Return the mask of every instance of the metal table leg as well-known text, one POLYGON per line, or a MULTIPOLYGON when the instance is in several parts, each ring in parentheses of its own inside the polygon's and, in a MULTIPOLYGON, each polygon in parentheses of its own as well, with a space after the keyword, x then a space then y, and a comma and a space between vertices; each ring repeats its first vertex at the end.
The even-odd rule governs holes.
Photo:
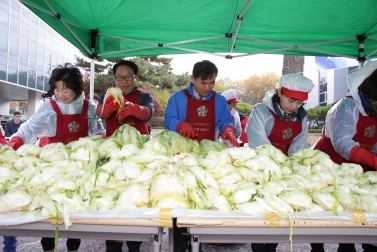
POLYGON ((168 230, 169 236, 169 252, 174 252, 174 230, 173 228, 169 228, 168 230))
POLYGON ((161 228, 158 228, 158 234, 154 234, 153 237, 153 246, 154 252, 161 252, 161 245, 163 232, 163 228, 159 227, 161 228))
POLYGON ((199 247, 200 243, 199 240, 199 236, 193 235, 191 235, 191 252, 199 252, 199 247))

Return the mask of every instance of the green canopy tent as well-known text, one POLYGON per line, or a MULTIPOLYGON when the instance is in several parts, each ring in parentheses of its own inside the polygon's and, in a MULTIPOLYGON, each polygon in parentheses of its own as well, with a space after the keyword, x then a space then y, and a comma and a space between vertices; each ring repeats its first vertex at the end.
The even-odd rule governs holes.
MULTIPOLYGON (((364 62, 366 58, 377 58, 377 4, 375 0, 243 0, 111 0, 107 1, 103 0, 21 0, 21 2, 80 50, 85 55, 91 58, 102 58, 191 53, 226 53, 228 58, 259 54, 277 54, 331 56, 348 57, 364 62)), ((94 68, 92 63, 92 74, 94 68)))

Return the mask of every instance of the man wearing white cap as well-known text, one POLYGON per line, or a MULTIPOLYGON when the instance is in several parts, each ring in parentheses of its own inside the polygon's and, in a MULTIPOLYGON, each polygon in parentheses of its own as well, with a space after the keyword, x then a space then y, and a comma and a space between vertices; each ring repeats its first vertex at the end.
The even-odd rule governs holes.
MULTIPOLYGON (((299 74, 287 74, 282 76, 279 82, 280 88, 270 91, 266 93, 262 103, 257 104, 253 107, 246 130, 249 145, 252 149, 264 145, 273 145, 287 155, 289 155, 301 149, 307 148, 308 131, 306 111, 303 107, 304 101, 308 99, 308 93, 313 89, 314 85, 310 79, 299 74)), ((259 243, 251 245, 253 252, 275 252, 278 244, 274 243, 268 244, 259 243)), ((323 244, 312 244, 312 252, 324 252, 323 248, 323 244)))
MULTIPOLYGON (((239 115, 237 110, 236 109, 236 104, 240 102, 236 97, 236 92, 233 90, 235 89, 230 89, 220 94, 223 96, 224 96, 227 101, 228 104, 228 108, 232 116, 232 121, 235 127, 235 138, 237 139, 241 136, 242 132, 242 129, 239 115)), ((216 128, 216 139, 214 140, 218 141, 219 137, 219 133, 220 133, 218 128, 216 128)))

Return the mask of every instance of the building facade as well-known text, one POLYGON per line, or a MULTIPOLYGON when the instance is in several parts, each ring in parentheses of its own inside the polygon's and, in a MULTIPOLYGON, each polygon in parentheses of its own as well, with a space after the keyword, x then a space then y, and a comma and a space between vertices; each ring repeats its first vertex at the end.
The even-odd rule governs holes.
POLYGON ((28 108, 27 117, 30 117, 39 107, 41 95, 49 90, 48 80, 52 69, 67 62, 76 64, 76 57, 83 57, 78 49, 71 44, 17 0, 1 0, 0 3, 0 100, 0 115, 8 115, 10 110, 10 101, 28 101, 28 108))
POLYGON ((344 97, 348 94, 347 78, 349 73, 353 72, 359 68, 358 62, 356 60, 348 62, 349 66, 338 66, 335 64, 328 65, 330 66, 318 65, 315 61, 319 58, 324 58, 324 60, 329 57, 319 57, 309 56, 305 58, 305 62, 304 75, 312 80, 315 85, 313 89, 310 93, 304 109, 309 109, 318 106, 325 106, 331 104, 344 97))

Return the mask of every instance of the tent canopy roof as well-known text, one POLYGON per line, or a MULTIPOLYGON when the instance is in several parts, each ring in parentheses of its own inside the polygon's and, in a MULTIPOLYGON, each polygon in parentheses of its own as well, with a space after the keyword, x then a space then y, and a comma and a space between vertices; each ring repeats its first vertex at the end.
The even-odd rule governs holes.
POLYGON ((184 1, 180 0, 113 0, 109 1, 99 0, 21 0, 21 2, 80 50, 88 57, 103 58, 191 53, 228 53, 228 58, 232 58, 234 53, 243 53, 236 57, 263 53, 299 55, 336 56, 360 59, 377 57, 377 5, 375 0, 309 0, 305 1, 299 0, 197 0, 184 1), (365 48, 363 52, 359 53, 360 48, 365 48))

